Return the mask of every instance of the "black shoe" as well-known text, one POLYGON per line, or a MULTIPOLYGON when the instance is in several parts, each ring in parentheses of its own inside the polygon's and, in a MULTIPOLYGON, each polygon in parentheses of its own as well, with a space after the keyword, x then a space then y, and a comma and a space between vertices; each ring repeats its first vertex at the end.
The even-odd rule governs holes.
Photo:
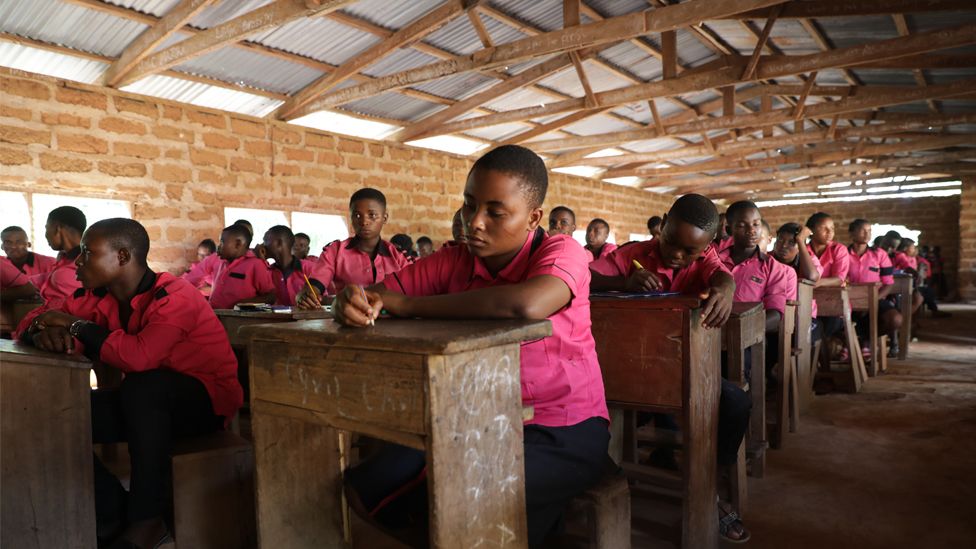
POLYGON ((887 357, 890 358, 897 358, 900 350, 897 342, 889 347, 889 352, 888 350, 887 357))

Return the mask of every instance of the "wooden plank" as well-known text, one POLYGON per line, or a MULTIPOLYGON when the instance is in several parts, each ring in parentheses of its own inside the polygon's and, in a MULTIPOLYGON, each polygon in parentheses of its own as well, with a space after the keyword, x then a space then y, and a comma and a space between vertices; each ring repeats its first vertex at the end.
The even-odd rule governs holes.
POLYGON ((494 47, 494 43, 489 32, 482 21, 477 9, 469 9, 467 13, 468 18, 479 37, 484 47, 489 48, 494 47))
MULTIPOLYGON (((845 17, 872 15, 888 15, 892 13, 911 13, 937 11, 963 11, 973 6, 968 0, 860 0, 853 2, 846 0, 819 0, 815 2, 789 2, 780 13, 779 18, 795 19, 845 17)), ((763 19, 769 16, 770 8, 737 13, 718 19, 763 19)))
POLYGON ((815 83, 817 72, 815 71, 807 75, 807 80, 804 85, 794 110, 795 112, 793 116, 794 120, 801 120, 803 117, 803 111, 811 89, 815 83))
POLYGON ((813 398, 813 367, 812 356, 813 348, 811 332, 812 316, 813 290, 814 284, 808 280, 798 280, 796 318, 796 329, 795 346, 798 351, 797 362, 798 409, 801 414, 808 411, 813 398))
POLYGON ((665 131, 661 116, 660 115, 656 105, 656 101, 652 98, 653 99, 648 100, 648 106, 651 113, 654 126, 658 133, 658 135, 664 135, 665 131))
POLYGON ((750 80, 757 66, 763 50, 766 45, 773 26, 777 18, 782 11, 784 4, 779 4, 769 9, 765 24, 749 61, 740 78, 742 80, 750 80))
POLYGON ((900 311, 902 315, 902 327, 899 331, 899 349, 898 360, 905 360, 911 340, 912 302, 913 274, 899 274, 895 276, 895 286, 894 291, 901 295, 900 311))
POLYGON ((676 31, 671 30, 662 32, 660 36, 662 56, 662 78, 667 79, 674 78, 677 74, 677 40, 676 31))
POLYGON ((45 352, 7 340, 0 340, 0 447, 4 448, 0 473, 0 546, 30 549, 44 549, 52 547, 87 548, 96 546, 89 374, 91 363, 83 357, 45 352))
POLYGON ((586 107, 590 109, 595 108, 599 106, 598 100, 596 99, 583 65, 577 52, 574 51, 569 53, 571 61, 572 61, 580 82, 584 90, 585 102, 586 107))

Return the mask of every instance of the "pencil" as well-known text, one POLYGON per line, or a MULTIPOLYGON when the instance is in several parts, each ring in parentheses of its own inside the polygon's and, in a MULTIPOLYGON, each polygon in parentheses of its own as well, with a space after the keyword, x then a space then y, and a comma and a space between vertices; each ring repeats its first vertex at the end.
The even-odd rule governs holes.
POLYGON ((631 261, 635 267, 640 270, 645 270, 643 266, 635 259, 631 261))
MULTIPOLYGON (((360 287, 364 301, 366 301, 366 302, 368 306, 368 299, 366 295, 365 291, 363 287, 360 287)), ((369 321, 369 325, 374 327, 375 323, 375 322, 371 315, 370 314, 369 321)))
POLYGON ((312 293, 313 296, 317 298, 317 293, 315 289, 311 284, 310 281, 305 273, 302 273, 303 276, 307 285, 307 286, 312 293))

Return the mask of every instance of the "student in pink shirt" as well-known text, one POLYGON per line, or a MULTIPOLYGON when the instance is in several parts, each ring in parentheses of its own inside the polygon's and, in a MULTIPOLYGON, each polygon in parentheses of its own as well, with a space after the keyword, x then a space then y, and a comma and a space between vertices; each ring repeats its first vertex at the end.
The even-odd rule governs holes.
POLYGON ((610 227, 608 223, 604 220, 600 218, 594 218, 588 225, 586 231, 586 240, 587 244, 583 247, 589 252, 592 262, 604 257, 617 248, 616 244, 606 242, 609 236, 610 227))
POLYGON ((914 313, 918 312, 924 302, 932 313, 933 317, 942 318, 951 316, 951 314, 939 310, 935 297, 934 289, 927 283, 931 274, 931 264, 924 257, 920 256, 914 240, 910 238, 906 238, 901 241, 893 260, 894 269, 904 271, 914 276, 915 291, 913 295, 913 325, 917 322, 914 313))
POLYGON ((11 226, 4 229, 0 233, 1 246, 8 260, 19 270, 32 279, 53 270, 57 260, 55 258, 30 251, 31 245, 25 230, 18 226, 11 226))
MULTIPOLYGON (((783 225, 778 229, 772 255, 779 262, 793 269, 799 279, 804 279, 817 283, 822 273, 822 267, 816 257, 805 244, 811 233, 810 228, 791 222, 783 225)), ((822 329, 817 319, 817 304, 815 299, 811 301, 811 311, 813 319, 811 326, 811 333, 814 343, 822 338, 822 329)))
MULTIPOLYGON (((731 312, 735 288, 733 276, 718 258, 713 240, 718 231, 719 215, 714 204, 706 197, 696 194, 687 194, 675 201, 664 220, 660 237, 652 240, 622 246, 607 256, 589 265, 592 276, 591 291, 609 290, 639 292, 662 290, 695 295, 703 299, 701 317, 706 328, 721 328, 727 321, 731 312)), ((719 404, 717 463, 725 469, 731 469, 736 462, 738 449, 748 427, 751 410, 751 397, 735 384, 723 379, 719 404)), ((719 529, 722 537, 734 542, 745 542, 751 535, 728 502, 718 503, 720 520, 719 529)), ((650 458, 653 465, 675 468, 673 456, 668 452, 660 452, 650 458)), ((654 418, 661 428, 674 430, 678 426, 666 416, 654 418)))
POLYGON ((4 258, 0 258, 0 291, 0 297, 3 301, 30 298, 36 295, 36 289, 31 283, 26 275, 15 267, 12 262, 4 258))
MULTIPOLYGON (((204 266, 204 274, 210 273, 213 278, 212 292, 209 301, 213 309, 230 309, 239 303, 267 303, 273 300, 274 285, 266 262, 256 256, 249 248, 251 241, 251 234, 244 225, 231 225, 222 231, 217 255, 220 260, 207 260, 201 262, 204 266)), ((194 276, 188 276, 187 281, 194 283, 194 276)))
POLYGON ((274 304, 295 306, 295 296, 307 285, 305 277, 312 273, 314 266, 314 261, 302 261, 292 253, 295 238, 290 228, 283 225, 276 225, 267 230, 263 238, 263 244, 268 259, 274 260, 274 264, 270 268, 270 272, 275 291, 275 297, 274 304))
POLYGON ((565 206, 556 206, 550 211, 548 219, 548 235, 553 236, 559 234, 567 235, 571 237, 576 229, 576 222, 575 213, 569 208, 565 206))
POLYGON ((460 207, 455 213, 452 219, 452 240, 443 243, 441 248, 463 245, 466 239, 464 232, 463 220, 461 216, 462 212, 460 207))
POLYGON ((311 295, 307 288, 301 291, 296 297, 296 303, 299 307, 310 308, 322 306, 320 297, 324 295, 333 296, 348 284, 364 286, 381 282, 387 276, 405 267, 410 262, 393 244, 381 238, 381 232, 388 218, 386 198, 379 190, 368 188, 358 189, 351 197, 349 202, 350 222, 355 235, 343 241, 335 241, 324 247, 310 277, 310 281, 317 291, 316 295, 311 295))
MULTIPOLYGON (((608 459, 609 425, 601 373, 590 328, 589 285, 586 252, 567 235, 548 236, 539 226, 545 216, 541 207, 547 188, 547 171, 540 157, 526 148, 508 144, 492 150, 474 164, 465 185, 463 215, 468 245, 445 248, 366 289, 365 300, 360 286, 348 285, 335 299, 336 320, 349 326, 363 327, 384 308, 395 316, 464 319, 511 318, 550 319, 554 335, 521 345, 521 377, 523 404, 534 406, 534 416, 524 427, 528 546, 538 546, 557 526, 566 503, 598 480, 608 459)), ((425 525, 427 513, 425 482, 409 490, 401 489, 423 472, 424 458, 420 451, 392 445, 346 472, 347 493, 354 508, 387 525, 402 517, 390 501, 415 501, 417 506, 404 512, 425 525), (399 489, 406 494, 394 499, 388 496, 399 489)))
POLYGON ((821 278, 817 281, 817 286, 843 286, 848 276, 849 264, 849 252, 844 245, 834 240, 835 230, 833 220, 827 213, 817 212, 808 218, 806 225, 811 231, 811 238, 808 248, 818 259, 823 269, 821 278))
POLYGON ((663 221, 662 217, 658 216, 653 216, 648 219, 647 224, 648 231, 650 235, 651 239, 658 238, 661 233, 661 226, 663 221))
MULTIPOLYGON (((901 327, 902 317, 894 300, 889 296, 893 288, 894 280, 892 263, 886 251, 878 247, 870 247, 871 233, 871 223, 864 219, 855 219, 848 228, 852 243, 849 247, 849 266, 848 281, 852 283, 867 283, 880 282, 878 309, 879 331, 889 336, 890 347, 888 357, 895 357, 898 353, 897 330, 901 327)), ((854 312, 851 319, 857 324, 856 329, 861 340, 862 352, 866 358, 870 358, 870 348, 866 343, 869 321, 867 312, 854 312)))
POLYGON ((310 249, 310 238, 308 234, 304 233, 297 233, 294 235, 295 243, 292 253, 295 256, 300 260, 304 261, 305 260, 314 261, 318 259, 318 257, 313 255, 309 255, 310 249))

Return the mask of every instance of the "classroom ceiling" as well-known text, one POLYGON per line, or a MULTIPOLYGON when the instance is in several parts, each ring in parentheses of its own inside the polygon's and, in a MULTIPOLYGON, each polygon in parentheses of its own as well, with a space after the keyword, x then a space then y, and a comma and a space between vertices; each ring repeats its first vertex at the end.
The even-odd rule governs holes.
POLYGON ((908 177, 922 179, 976 174, 976 1, 965 0, 637 0, 0 0, 0 64, 155 96, 377 138, 472 154, 502 143, 519 143, 540 152, 553 169, 659 192, 703 192, 717 198, 852 195, 908 177))

